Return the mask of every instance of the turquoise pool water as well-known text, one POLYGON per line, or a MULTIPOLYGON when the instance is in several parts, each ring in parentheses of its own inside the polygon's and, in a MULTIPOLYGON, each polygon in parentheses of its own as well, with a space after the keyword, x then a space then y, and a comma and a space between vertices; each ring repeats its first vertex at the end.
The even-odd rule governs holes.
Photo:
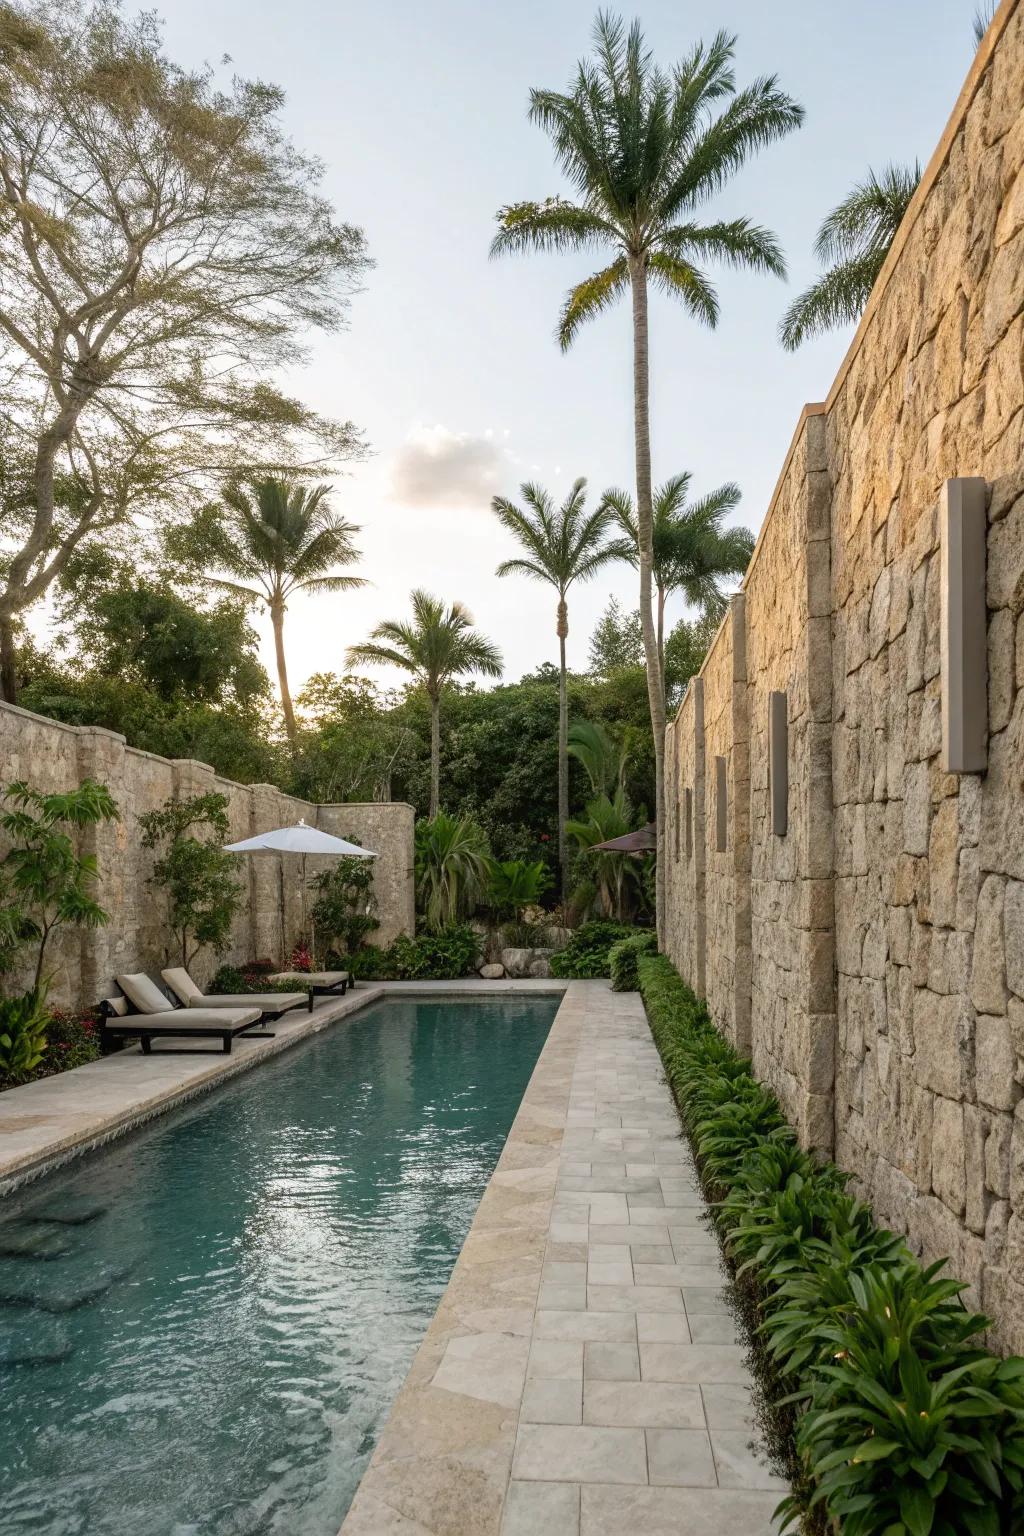
POLYGON ((0 1223, 0 1431, 0 1532, 59 1536, 335 1536, 402 1378, 439 1299, 554 1016, 557 998, 453 1002, 384 1001, 40 1186, 0 1223))

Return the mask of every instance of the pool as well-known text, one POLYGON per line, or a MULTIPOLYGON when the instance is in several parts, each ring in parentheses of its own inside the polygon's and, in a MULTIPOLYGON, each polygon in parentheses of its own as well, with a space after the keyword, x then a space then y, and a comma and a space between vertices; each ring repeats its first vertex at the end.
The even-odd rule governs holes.
POLYGON ((557 1009, 558 998, 504 998, 482 1001, 382 1001, 35 1188, 0 1223, 0 1429, 0 1532, 68 1536, 335 1536, 388 1411, 440 1297, 557 1009))

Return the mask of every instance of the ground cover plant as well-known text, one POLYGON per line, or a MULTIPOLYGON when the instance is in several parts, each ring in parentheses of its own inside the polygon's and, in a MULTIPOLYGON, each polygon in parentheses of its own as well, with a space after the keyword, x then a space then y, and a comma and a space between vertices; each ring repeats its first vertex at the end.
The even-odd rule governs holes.
POLYGON ((900 1237, 876 1227, 869 1209, 847 1190, 847 1175, 801 1150, 776 1101, 716 1030, 705 1008, 662 955, 642 955, 637 966, 645 1006, 735 1278, 743 1309, 758 1329, 755 1362, 768 1405, 765 1427, 772 1447, 785 1462, 794 1490, 780 1505, 787 1528, 801 1520, 805 1532, 841 1531, 847 1536, 1003 1536, 1024 1529, 1024 1358, 998 1359, 980 1345, 988 1320, 963 1305, 963 1284, 943 1274, 943 1262, 922 1268, 900 1237))
POLYGON ((637 930, 617 922, 596 920, 584 923, 574 930, 566 946, 550 958, 551 975, 569 979, 585 979, 608 978, 610 971, 610 951, 616 943, 633 935, 637 930))

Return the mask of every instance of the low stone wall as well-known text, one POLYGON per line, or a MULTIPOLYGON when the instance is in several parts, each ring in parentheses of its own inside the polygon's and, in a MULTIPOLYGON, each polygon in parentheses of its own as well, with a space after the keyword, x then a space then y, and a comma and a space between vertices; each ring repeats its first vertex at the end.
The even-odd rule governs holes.
MULTIPOLYGON (((47 967, 53 974, 51 1001, 68 1006, 89 1005, 112 990, 114 975, 133 970, 154 971, 179 959, 170 953, 165 900, 150 880, 155 855, 141 847, 138 817, 161 806, 166 799, 216 791, 227 797, 231 842, 301 819, 374 850, 374 883, 380 927, 373 940, 385 946, 399 934, 414 932, 413 808, 401 802, 315 806, 268 785, 241 785, 220 777, 207 765, 189 760, 170 760, 127 747, 122 736, 99 728, 70 726, 0 703, 0 785, 22 778, 41 792, 65 792, 89 777, 107 785, 119 806, 120 821, 82 833, 80 851, 95 853, 101 873, 95 896, 110 915, 110 923, 95 931, 60 933, 47 952, 47 967)), ((290 855, 239 856, 239 876, 248 887, 226 951, 220 958, 205 950, 194 967, 197 981, 206 982, 218 963, 287 955, 302 931, 301 860, 290 855)), ((309 857, 308 877, 334 861, 309 857)))
POLYGON ((751 1051, 758 1075, 776 1091, 803 1140, 848 1168, 882 1220, 904 1230, 927 1259, 947 1254, 983 1309, 998 1319, 997 1343, 1024 1349, 1024 304, 1024 2, 1003 1, 902 228, 827 403, 805 410, 739 595, 669 733, 670 828, 702 799, 703 838, 689 857, 669 858, 667 947, 730 1038, 751 1051), (987 503, 988 743, 985 771, 953 774, 942 769, 939 506, 945 481, 981 476, 987 503), (773 818, 769 739, 772 698, 783 741, 784 825, 773 818), (718 847, 716 758, 726 761, 725 848, 718 847))

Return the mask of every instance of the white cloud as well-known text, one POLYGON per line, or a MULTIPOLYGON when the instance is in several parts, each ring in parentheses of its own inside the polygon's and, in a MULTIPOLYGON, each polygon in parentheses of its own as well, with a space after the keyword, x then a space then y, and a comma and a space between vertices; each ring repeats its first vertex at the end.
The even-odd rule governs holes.
POLYGON ((499 490, 512 491, 514 456, 496 440, 491 430, 479 435, 453 432, 441 424, 429 427, 417 423, 410 432, 396 455, 391 473, 391 494, 395 500, 410 506, 461 507, 487 508, 492 495, 499 490))

